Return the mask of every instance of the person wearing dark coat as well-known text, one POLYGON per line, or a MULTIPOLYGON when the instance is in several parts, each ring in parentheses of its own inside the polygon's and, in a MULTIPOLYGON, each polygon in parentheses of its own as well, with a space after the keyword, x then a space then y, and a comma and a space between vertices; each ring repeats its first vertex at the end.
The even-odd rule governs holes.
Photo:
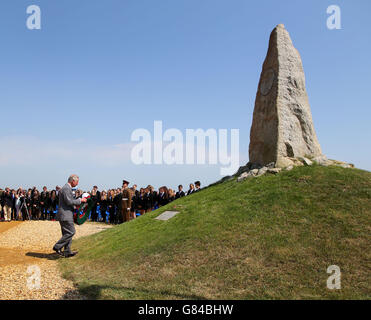
POLYGON ((4 206, 3 200, 3 196, 5 192, 5 191, 0 188, 0 220, 3 219, 3 204, 4 206))
POLYGON ((53 213, 57 210, 58 200, 59 202, 58 197, 56 193, 56 190, 52 190, 54 191, 51 191, 49 200, 48 205, 49 203, 49 208, 48 208, 50 220, 55 220, 55 213, 53 213))
POLYGON ((190 188, 187 193, 187 196, 195 192, 195 189, 193 184, 190 184, 190 188))
POLYGON ((11 218, 12 220, 16 220, 16 197, 17 199, 16 194, 16 190, 12 189, 11 191, 12 201, 11 218))
POLYGON ((201 190, 201 185, 200 181, 196 181, 195 184, 195 192, 197 192, 201 190))
POLYGON ((147 187, 145 190, 144 198, 145 206, 145 212, 151 212, 154 206, 155 200, 155 196, 153 192, 151 192, 150 188, 147 187))
POLYGON ((149 185, 148 187, 152 196, 152 205, 151 210, 155 210, 154 209, 158 208, 158 193, 154 190, 153 186, 149 185))
POLYGON ((178 186, 178 191, 175 196, 175 199, 177 199, 185 196, 185 192, 183 190, 183 186, 181 185, 178 186))
POLYGON ((33 195, 32 199, 31 200, 31 206, 32 216, 34 220, 39 220, 40 218, 40 195, 38 191, 36 190, 33 195))
POLYGON ((116 210, 115 219, 115 224, 119 224, 123 223, 122 216, 122 192, 120 188, 116 190, 118 191, 117 192, 114 198, 114 202, 116 210))
POLYGON ((91 212, 91 221, 92 221, 96 222, 98 218, 97 208, 99 204, 100 196, 100 192, 96 189, 98 189, 97 186, 94 186, 91 192, 91 199, 93 203, 93 206, 91 212))
POLYGON ((141 188, 140 191, 139 195, 137 197, 136 204, 137 208, 140 212, 141 215, 145 214, 145 213, 147 209, 146 205, 147 207, 146 194, 145 189, 141 188))
POLYGON ((108 199, 107 194, 104 190, 103 192, 102 190, 99 203, 100 205, 100 212, 102 219, 103 222, 106 222, 107 213, 108 205, 108 199))
POLYGON ((136 210, 138 210, 137 204, 138 206, 139 191, 135 188, 137 188, 137 185, 135 183, 131 189, 132 195, 132 201, 130 213, 131 215, 131 219, 135 219, 136 217, 136 210))
POLYGON ((26 195, 24 199, 26 205, 27 211, 24 208, 24 215, 28 215, 27 214, 28 211, 29 218, 32 219, 32 194, 31 190, 29 190, 26 195))
POLYGON ((48 216, 49 202, 49 193, 46 186, 45 187, 44 185, 43 190, 40 195, 40 206, 41 218, 44 220, 46 220, 48 216))
POLYGON ((169 203, 169 198, 168 191, 166 187, 161 187, 159 190, 158 199, 158 203, 159 207, 163 206, 169 203))
POLYGON ((110 190, 109 195, 107 198, 107 202, 109 215, 109 221, 111 224, 115 223, 116 219, 116 212, 115 199, 114 190, 110 190))
POLYGON ((168 198, 169 202, 171 202, 175 200, 175 195, 176 195, 174 190, 170 189, 169 190, 168 198))

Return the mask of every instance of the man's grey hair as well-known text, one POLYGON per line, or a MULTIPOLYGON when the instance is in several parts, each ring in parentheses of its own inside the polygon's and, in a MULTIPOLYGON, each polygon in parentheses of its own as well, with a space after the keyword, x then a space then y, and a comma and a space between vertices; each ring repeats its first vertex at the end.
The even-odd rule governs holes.
POLYGON ((74 174, 70 175, 70 177, 68 178, 68 182, 71 183, 73 181, 78 181, 79 180, 79 176, 75 174, 74 174))

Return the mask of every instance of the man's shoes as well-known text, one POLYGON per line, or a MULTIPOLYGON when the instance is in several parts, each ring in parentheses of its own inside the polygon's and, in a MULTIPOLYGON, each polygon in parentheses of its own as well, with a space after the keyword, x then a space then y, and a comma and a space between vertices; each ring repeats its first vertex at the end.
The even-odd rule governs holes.
POLYGON ((73 251, 69 253, 66 253, 64 256, 67 258, 72 257, 78 254, 78 251, 73 251))
POLYGON ((65 254, 60 250, 62 249, 57 249, 53 247, 53 249, 59 256, 64 257, 65 257, 65 254))

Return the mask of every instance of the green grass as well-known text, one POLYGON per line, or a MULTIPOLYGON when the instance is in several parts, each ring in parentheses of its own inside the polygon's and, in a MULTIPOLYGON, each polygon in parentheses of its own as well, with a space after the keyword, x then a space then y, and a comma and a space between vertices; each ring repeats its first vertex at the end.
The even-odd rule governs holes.
POLYGON ((140 218, 94 235, 74 241, 72 246, 80 251, 77 257, 61 260, 61 267, 65 277, 74 281, 82 293, 93 299, 370 299, 370 237, 371 173, 359 170, 330 167, 311 166, 295 168, 291 171, 249 179, 239 183, 234 180, 215 185, 188 197, 183 198, 140 218), (327 267, 334 264, 341 268, 341 290, 329 290, 326 286, 327 279, 330 275, 326 273, 327 267), (162 212, 175 209, 181 212, 169 221, 153 220, 162 212))

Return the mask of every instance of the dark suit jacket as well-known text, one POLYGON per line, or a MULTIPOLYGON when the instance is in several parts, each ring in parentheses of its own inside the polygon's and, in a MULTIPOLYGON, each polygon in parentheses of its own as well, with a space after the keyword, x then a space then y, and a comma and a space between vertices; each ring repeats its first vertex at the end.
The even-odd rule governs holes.
POLYGON ((8 193, 4 192, 3 197, 3 206, 7 206, 11 208, 13 207, 13 198, 11 193, 8 193))
POLYGON ((175 199, 177 199, 181 197, 184 197, 185 196, 185 192, 183 191, 179 192, 179 190, 176 194, 175 199))
POLYGON ((190 188, 187 193, 187 195, 188 195, 192 194, 196 192, 196 190, 194 189, 191 190, 190 188))

